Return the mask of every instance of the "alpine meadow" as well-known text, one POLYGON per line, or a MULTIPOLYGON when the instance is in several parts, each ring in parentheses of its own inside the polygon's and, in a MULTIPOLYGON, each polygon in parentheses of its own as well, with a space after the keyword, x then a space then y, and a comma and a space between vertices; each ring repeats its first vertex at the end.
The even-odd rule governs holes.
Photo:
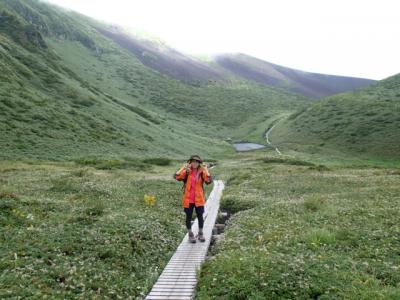
MULTIPOLYGON (((225 185, 217 215, 218 234, 213 231, 207 255, 196 274, 193 299, 400 299, 400 74, 379 81, 368 79, 307 72, 278 65, 241 53, 222 53, 205 59, 179 52, 160 39, 136 34, 124 28, 40 0, 0 0, 0 299, 145 299, 187 233, 182 206, 182 184, 172 176, 191 155, 197 154, 209 167, 213 180, 222 180, 225 185), (243 143, 262 144, 257 150, 237 151, 234 146, 243 143)), ((205 197, 213 192, 212 184, 203 186, 205 197)))

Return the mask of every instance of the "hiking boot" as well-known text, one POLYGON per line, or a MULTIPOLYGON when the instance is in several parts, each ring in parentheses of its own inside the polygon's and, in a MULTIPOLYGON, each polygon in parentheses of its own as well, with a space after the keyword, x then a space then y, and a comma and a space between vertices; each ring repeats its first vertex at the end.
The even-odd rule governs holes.
POLYGON ((196 243, 196 240, 192 231, 189 231, 188 234, 189 238, 189 242, 192 243, 196 243))
POLYGON ((205 242, 205 238, 202 230, 199 230, 198 236, 198 240, 201 242, 205 242))

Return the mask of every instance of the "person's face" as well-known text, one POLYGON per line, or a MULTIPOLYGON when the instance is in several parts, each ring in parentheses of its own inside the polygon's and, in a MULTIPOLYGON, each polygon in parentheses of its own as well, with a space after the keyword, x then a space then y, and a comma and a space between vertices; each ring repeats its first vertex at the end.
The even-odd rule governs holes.
POLYGON ((195 169, 198 168, 200 163, 198 163, 200 162, 196 160, 192 160, 190 164, 191 164, 191 167, 195 169))

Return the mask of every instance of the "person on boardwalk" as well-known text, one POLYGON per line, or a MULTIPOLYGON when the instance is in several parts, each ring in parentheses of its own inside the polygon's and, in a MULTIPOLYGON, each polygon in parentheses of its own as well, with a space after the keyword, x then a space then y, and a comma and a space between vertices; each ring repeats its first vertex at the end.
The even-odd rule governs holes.
POLYGON ((212 178, 207 168, 207 165, 203 164, 201 158, 197 155, 192 155, 184 165, 174 174, 174 178, 179 181, 183 181, 184 183, 182 201, 183 208, 186 215, 186 225, 189 237, 189 242, 196 243, 196 239, 192 230, 191 229, 191 223, 193 211, 195 209, 198 221, 199 230, 197 238, 198 236, 199 241, 204 242, 205 240, 203 230, 204 221, 203 217, 205 201, 204 190, 204 183, 208 184, 212 184, 212 178))

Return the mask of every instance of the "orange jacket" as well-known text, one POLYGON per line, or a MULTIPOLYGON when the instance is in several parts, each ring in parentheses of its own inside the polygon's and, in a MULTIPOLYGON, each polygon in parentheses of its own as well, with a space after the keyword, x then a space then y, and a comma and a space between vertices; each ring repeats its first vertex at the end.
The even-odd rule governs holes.
MULTIPOLYGON (((209 184, 212 182, 212 178, 208 171, 202 167, 198 167, 198 179, 196 180, 195 193, 195 205, 196 207, 205 205, 204 189, 203 185, 204 183, 209 184)), ((186 180, 189 178, 192 171, 191 168, 182 168, 174 174, 174 178, 179 181, 183 181, 185 182, 183 194, 182 199, 182 204, 184 208, 189 208, 189 204, 191 184, 190 180, 186 180)))

